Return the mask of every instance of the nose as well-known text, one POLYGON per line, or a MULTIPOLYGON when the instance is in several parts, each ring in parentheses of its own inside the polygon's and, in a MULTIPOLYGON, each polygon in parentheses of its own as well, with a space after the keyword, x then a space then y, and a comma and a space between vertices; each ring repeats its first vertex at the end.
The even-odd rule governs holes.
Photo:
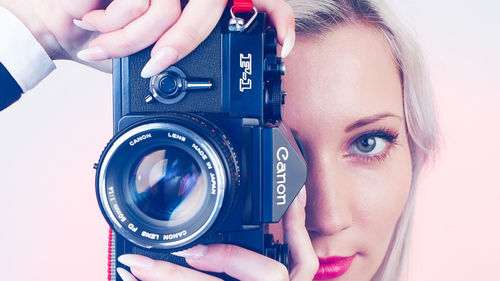
POLYGON ((322 236, 330 236, 345 230, 349 228, 352 224, 353 219, 352 214, 352 196, 349 187, 349 180, 342 171, 341 165, 334 155, 329 154, 327 151, 323 150, 318 153, 313 152, 311 156, 308 160, 308 179, 306 184, 307 190, 306 221, 306 226, 309 232, 312 232, 322 236))

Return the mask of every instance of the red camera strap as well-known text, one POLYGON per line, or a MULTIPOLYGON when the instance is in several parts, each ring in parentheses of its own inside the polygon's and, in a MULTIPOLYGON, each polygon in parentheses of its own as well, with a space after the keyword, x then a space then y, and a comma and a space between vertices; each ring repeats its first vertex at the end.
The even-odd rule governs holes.
POLYGON ((253 12, 253 6, 254 8, 253 1, 251 0, 233 0, 233 11, 235 14, 240 13, 249 13, 253 12))
POLYGON ((107 272, 107 279, 108 281, 112 281, 113 271, 114 270, 116 270, 116 268, 113 268, 113 247, 114 249, 113 240, 113 231, 110 227, 109 231, 108 242, 108 262, 107 267, 108 265, 107 272))

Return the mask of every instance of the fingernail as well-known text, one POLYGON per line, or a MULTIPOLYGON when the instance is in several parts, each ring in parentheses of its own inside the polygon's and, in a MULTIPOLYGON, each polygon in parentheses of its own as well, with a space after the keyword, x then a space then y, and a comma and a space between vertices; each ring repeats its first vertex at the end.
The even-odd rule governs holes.
POLYGON ((304 207, 306 206, 306 202, 307 200, 306 195, 306 191, 304 186, 300 191, 298 195, 298 198, 297 198, 300 204, 304 207))
POLYGON ((295 31, 292 29, 290 29, 287 33, 281 51, 281 57, 284 58, 288 56, 292 50, 294 46, 295 42, 295 31))
POLYGON ((178 57, 178 52, 174 49, 170 47, 163 47, 153 56, 151 58, 148 62, 144 67, 140 75, 144 78, 148 78, 153 76, 159 73, 165 69, 169 66, 177 61, 178 57))
POLYGON ((119 276, 120 276, 123 281, 137 281, 137 280, 131 273, 126 270, 122 268, 117 268, 117 272, 119 276))
POLYGON ((142 270, 146 270, 153 267, 154 262, 155 261, 145 256, 129 254, 124 254, 126 255, 121 255, 118 259, 119 262, 129 267, 131 267, 142 270))
POLYGON ((208 247, 200 244, 198 245, 186 250, 176 252, 172 252, 171 254, 176 256, 183 257, 194 258, 198 258, 204 256, 206 251, 208 247))
POLYGON ((97 29, 92 26, 91 25, 87 23, 77 19, 73 19, 73 21, 74 25, 82 29, 89 31, 97 31, 97 29))
POLYGON ((82 60, 84 61, 91 62, 100 61, 108 59, 109 57, 107 53, 103 48, 99 47, 92 47, 81 51, 77 53, 77 57, 82 60))

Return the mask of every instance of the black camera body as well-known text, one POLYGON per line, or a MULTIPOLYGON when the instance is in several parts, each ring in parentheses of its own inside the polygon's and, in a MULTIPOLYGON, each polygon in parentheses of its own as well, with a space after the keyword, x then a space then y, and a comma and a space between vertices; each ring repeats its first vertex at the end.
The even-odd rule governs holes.
MULTIPOLYGON (((113 71, 114 136, 104 151, 96 167, 96 190, 100 208, 112 229, 110 260, 110 280, 121 280, 115 273, 118 256, 129 253, 143 255, 186 266, 185 259, 169 254, 199 244, 224 243, 237 245, 268 256, 288 265, 288 250, 286 245, 275 243, 271 235, 266 234, 266 223, 278 222, 305 182, 307 173, 304 159, 292 134, 280 120, 285 96, 281 89, 281 77, 284 73, 284 66, 276 54, 276 31, 268 27, 265 14, 256 12, 245 28, 235 26, 234 16, 226 11, 215 29, 199 47, 179 62, 152 78, 144 79, 139 74, 149 58, 150 47, 129 57, 114 60, 113 71)), ((224 275, 224 280, 233 280, 224 275)))

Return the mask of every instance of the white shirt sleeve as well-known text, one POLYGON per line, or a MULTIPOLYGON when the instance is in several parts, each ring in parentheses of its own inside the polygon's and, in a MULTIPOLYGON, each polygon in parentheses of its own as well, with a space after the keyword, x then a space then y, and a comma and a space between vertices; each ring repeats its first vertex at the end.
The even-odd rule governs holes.
POLYGON ((51 73, 55 69, 55 65, 45 50, 21 21, 7 9, 0 7, 0 61, 19 85, 24 93, 34 87, 43 79, 51 73))

